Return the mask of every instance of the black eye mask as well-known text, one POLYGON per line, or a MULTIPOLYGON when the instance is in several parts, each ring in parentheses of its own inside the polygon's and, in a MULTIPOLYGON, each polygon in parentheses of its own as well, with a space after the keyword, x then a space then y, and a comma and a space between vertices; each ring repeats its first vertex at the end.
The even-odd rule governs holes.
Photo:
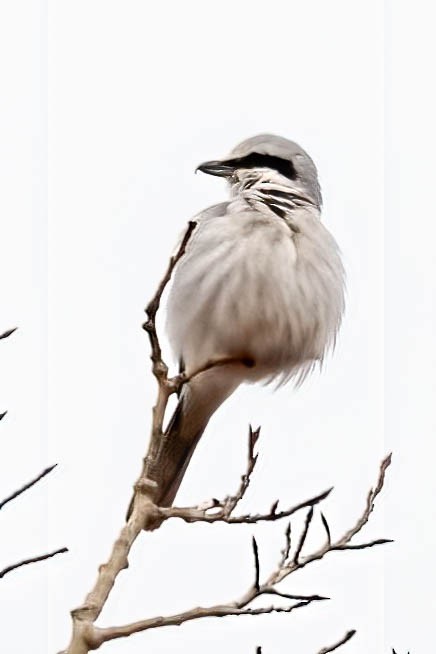
POLYGON ((294 181, 297 177, 297 174, 292 162, 278 157, 254 152, 247 155, 247 156, 235 159, 230 159, 224 163, 231 165, 234 169, 243 168, 264 168, 262 167, 273 169, 289 179, 294 181))

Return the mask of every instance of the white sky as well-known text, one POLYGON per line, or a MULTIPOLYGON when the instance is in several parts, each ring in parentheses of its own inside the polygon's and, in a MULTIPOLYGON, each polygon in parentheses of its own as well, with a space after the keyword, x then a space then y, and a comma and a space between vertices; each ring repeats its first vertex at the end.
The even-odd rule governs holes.
MULTIPOLYGON (((288 592, 327 594, 332 600, 290 615, 203 621, 147 633, 105 645, 101 652, 120 653, 190 651, 253 653, 259 643, 265 654, 313 654, 354 627, 359 633, 342 651, 348 654, 391 653, 429 654, 434 622, 435 477, 434 472, 435 268, 432 196, 435 100, 426 84, 433 76, 428 42, 433 39, 431 16, 422 16, 423 3, 387 2, 385 27, 382 2, 337 0, 204 3, 198 0, 152 3, 131 0, 17 1, 0 9, 1 154, 0 331, 19 324, 19 332, 0 345, 0 411, 10 410, 0 427, 0 498, 55 461, 60 465, 53 475, 1 512, 0 567, 23 557, 67 544, 70 554, 11 574, 0 582, 1 646, 9 654, 57 652, 66 645, 70 630, 69 610, 81 602, 118 532, 147 441, 155 387, 149 371, 147 340, 140 327, 146 302, 151 297, 180 231, 195 212, 226 197, 224 183, 193 172, 197 164, 225 153, 241 139, 268 130, 300 142, 317 162, 324 194, 324 221, 342 247, 348 279, 347 313, 334 358, 299 391, 243 387, 214 417, 181 489, 179 503, 193 503, 233 491, 244 468, 247 424, 262 425, 259 466, 244 507, 266 509, 277 498, 290 505, 334 484, 336 490, 324 507, 335 535, 349 527, 360 511, 384 453, 395 452, 385 491, 362 538, 393 537, 396 544, 363 552, 335 554, 283 583, 288 592)), ((140 538, 99 622, 108 625, 236 598, 252 583, 251 528, 171 523, 140 538)), ((264 575, 277 560, 286 524, 256 527, 264 575)))

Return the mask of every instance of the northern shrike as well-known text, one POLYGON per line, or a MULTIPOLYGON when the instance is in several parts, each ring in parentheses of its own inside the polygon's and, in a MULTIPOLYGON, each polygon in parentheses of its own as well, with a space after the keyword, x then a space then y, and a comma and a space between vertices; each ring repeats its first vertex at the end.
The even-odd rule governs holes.
POLYGON ((301 382, 334 343, 344 309, 344 272, 336 242, 320 221, 322 199, 315 165, 307 153, 294 142, 274 135, 258 135, 242 142, 227 157, 201 164, 197 169, 205 173, 226 178, 230 185, 231 199, 206 209, 194 218, 197 225, 176 268, 167 306, 167 330, 172 348, 187 375, 213 361, 229 358, 232 362, 212 368, 197 375, 182 388, 178 404, 166 431, 165 445, 160 453, 157 503, 164 506, 172 503, 194 450, 211 416, 226 398, 243 382, 271 382, 282 384, 290 380, 301 382))

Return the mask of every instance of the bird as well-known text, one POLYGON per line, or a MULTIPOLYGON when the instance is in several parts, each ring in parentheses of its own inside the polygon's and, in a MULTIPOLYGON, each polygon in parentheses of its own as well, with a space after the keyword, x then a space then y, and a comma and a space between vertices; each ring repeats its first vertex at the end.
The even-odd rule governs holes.
POLYGON ((321 222, 322 197, 316 166, 305 150, 296 143, 278 135, 262 134, 243 140, 225 157, 200 164, 196 170, 228 180, 230 199, 205 209, 192 219, 196 224, 183 256, 176 265, 167 304, 167 334, 174 354, 189 381, 182 387, 176 408, 168 424, 155 466, 157 489, 155 504, 168 507, 172 505, 193 453, 211 417, 222 403, 243 383, 270 383, 279 386, 292 381, 298 386, 334 346, 344 310, 345 275, 339 248, 334 238, 321 222))

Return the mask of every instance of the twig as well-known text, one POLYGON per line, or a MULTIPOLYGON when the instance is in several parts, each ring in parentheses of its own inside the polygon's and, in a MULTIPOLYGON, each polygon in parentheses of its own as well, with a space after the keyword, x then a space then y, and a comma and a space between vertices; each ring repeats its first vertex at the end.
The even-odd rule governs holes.
MULTIPOLYGON (((185 253, 187 245, 198 223, 191 221, 188 225, 177 252, 171 257, 166 271, 153 298, 148 304, 146 308, 147 319, 143 326, 149 337, 151 351, 152 371, 158 383, 158 394, 155 406, 153 408, 153 415, 150 442, 147 454, 144 458, 141 474, 135 485, 135 495, 144 494, 153 502, 159 483, 160 470, 156 470, 156 462, 163 437, 163 424, 166 409, 170 395, 179 391, 181 386, 184 382, 180 379, 176 384, 172 379, 168 379, 168 367, 163 359, 156 328, 156 315, 160 305, 162 295, 166 286, 170 280, 175 266, 185 253)), ((152 528, 151 524, 145 524, 142 526, 152 528)))
POLYGON ((3 339, 7 338, 13 334, 18 328, 16 327, 13 328, 8 330, 0 334, 0 340, 3 339))
POLYGON ((208 607, 199 607, 183 613, 165 617, 161 616, 140 621, 119 627, 97 628, 91 642, 93 649, 97 649, 105 642, 115 639, 132 635, 147 630, 159 627, 180 625, 186 622, 203 618, 248 615, 263 615, 273 613, 290 613, 297 609, 305 607, 313 602, 308 601, 303 601, 288 607, 273 606, 254 608, 240 608, 234 603, 226 605, 219 605, 208 607))
POLYGON ((313 506, 311 506, 307 514, 303 530, 298 544, 295 552, 293 561, 295 565, 298 565, 301 552, 307 537, 311 522, 313 518, 314 510, 313 506))
POLYGON ((90 639, 95 630, 94 623, 100 614, 119 573, 128 566, 128 555, 133 544, 141 531, 145 528, 152 528, 162 521, 153 500, 158 486, 158 472, 153 468, 162 438, 162 429, 166 407, 171 394, 177 392, 177 388, 168 379, 168 368, 163 359, 156 329, 156 315, 159 308, 162 295, 177 263, 184 255, 188 242, 196 226, 196 222, 190 222, 176 254, 172 256, 163 278, 154 296, 146 307, 147 319, 143 326, 149 337, 151 349, 152 370, 158 384, 158 395, 153 411, 151 435, 148 451, 144 458, 141 473, 134 487, 135 493, 128 519, 113 547, 108 561, 99 568, 97 580, 81 606, 72 611, 73 629, 72 637, 67 652, 71 654, 86 654, 89 650, 90 639))
POLYGON ((176 264, 184 255, 186 247, 197 224, 196 222, 190 221, 176 254, 171 257, 166 271, 161 281, 153 298, 148 304, 146 308, 147 320, 143 325, 143 329, 148 333, 152 353, 151 358, 153 365, 153 373, 159 382, 160 381, 167 378, 168 369, 162 358, 161 349, 156 329, 156 315, 160 305, 162 295, 171 277, 176 264))
MULTIPOLYGON (((162 354, 156 330, 156 316, 164 290, 171 277, 174 267, 183 255, 196 224, 190 222, 177 252, 171 259, 165 275, 147 309, 147 320, 143 326, 149 336, 152 353, 153 372, 158 384, 158 396, 153 411, 150 445, 142 467, 141 475, 135 485, 135 493, 131 512, 127 521, 114 544, 107 563, 100 566, 96 582, 81 606, 72 611, 73 631, 69 647, 63 654, 87 654, 91 650, 97 649, 105 642, 157 627, 182 624, 189 621, 205 617, 220 617, 232 615, 256 615, 277 612, 289 613, 313 602, 328 599, 319 595, 297 596, 283 592, 276 587, 291 573, 323 557, 333 550, 369 547, 382 542, 381 540, 356 546, 349 545, 353 536, 359 532, 367 521, 374 506, 374 501, 383 485, 385 471, 390 462, 389 458, 382 463, 376 488, 368 496, 365 510, 356 523, 343 537, 333 543, 329 542, 315 552, 307 556, 301 556, 314 514, 314 507, 327 497, 332 489, 283 511, 277 511, 278 501, 273 503, 269 513, 233 516, 233 512, 248 488, 258 458, 254 451, 259 435, 259 430, 250 429, 247 468, 235 493, 221 501, 213 500, 206 505, 188 508, 164 508, 156 506, 154 500, 159 484, 159 470, 155 468, 156 456, 162 443, 162 428, 165 412, 170 395, 177 392, 189 377, 168 378, 168 368, 162 358, 162 354), (159 616, 120 626, 102 628, 95 625, 120 572, 129 566, 128 557, 133 544, 143 529, 150 529, 172 517, 179 517, 188 522, 202 521, 212 523, 220 520, 232 524, 251 524, 261 521, 275 521, 292 515, 303 508, 309 508, 303 533, 298 542, 296 554, 289 563, 290 541, 290 524, 285 533, 286 541, 279 564, 264 583, 260 583, 260 565, 257 544, 254 538, 252 544, 254 554, 255 580, 246 593, 238 600, 209 607, 199 607, 171 616, 159 616), (289 606, 272 605, 253 608, 250 603, 264 595, 270 595, 291 601, 301 598, 289 606)), ((222 365, 220 359, 211 365, 222 365)))
POLYGON ((9 502, 13 500, 27 490, 33 486, 52 471, 58 464, 53 464, 55 465, 50 466, 45 469, 40 473, 33 479, 17 490, 0 502, 0 510, 9 502))
POLYGON ((254 557, 255 571, 255 576, 254 587, 257 592, 259 592, 260 588, 260 565, 259 560, 258 547, 257 542, 254 536, 252 538, 252 545, 254 557))
POLYGON ((260 433, 260 428, 253 430, 250 425, 248 437, 248 452, 247 467, 235 494, 226 497, 222 500, 215 499, 210 502, 194 507, 158 507, 157 511, 162 518, 167 519, 171 517, 179 518, 188 523, 197 522, 206 522, 210 523, 223 522, 230 524, 254 524, 265 521, 276 521, 292 515, 305 508, 313 507, 326 499, 333 489, 331 488, 307 500, 281 511, 277 511, 278 501, 274 502, 268 513, 248 514, 237 516, 232 515, 234 510, 247 491, 258 457, 254 452, 260 433))
MULTIPOLYGON (((16 327, 11 329, 10 329, 0 334, 0 340, 3 339, 5 339, 12 335, 18 328, 16 327)), ((4 413, 0 413, 0 421, 6 416, 7 412, 7 411, 2 412, 4 413)))
POLYGON ((327 654, 334 651, 350 640, 356 633, 356 630, 350 630, 345 634, 343 638, 334 644, 328 647, 326 647, 322 649, 317 653, 319 654, 327 654))
POLYGON ((282 551, 281 552, 280 566, 286 565, 285 564, 289 557, 291 546, 291 522, 289 521, 288 525, 285 531, 285 541, 286 539, 285 545, 282 551))
MULTIPOLYGON (((285 531, 285 544, 279 564, 264 583, 260 583, 260 569, 259 554, 256 539, 251 540, 254 557, 254 582, 245 594, 238 600, 209 607, 197 607, 176 615, 162 617, 149 618, 121 626, 97 628, 94 623, 111 589, 119 571, 129 565, 127 557, 131 546, 132 534, 141 531, 141 525, 133 519, 139 515, 138 506, 114 546, 109 562, 100 568, 99 579, 93 592, 89 594, 83 606, 73 612, 74 626, 73 639, 67 654, 86 654, 89 650, 99 648, 104 642, 158 627, 183 624, 185 622, 205 617, 219 617, 241 615, 256 615, 277 612, 289 613, 313 602, 328 600, 322 595, 298 595, 282 592, 277 586, 289 575, 333 551, 349 549, 360 549, 391 541, 380 539, 355 546, 349 542, 361 529, 374 507, 373 501, 382 489, 386 469, 391 458, 387 457, 381 464, 376 489, 370 493, 371 502, 367 502, 363 513, 357 520, 354 526, 339 539, 333 542, 328 542, 311 554, 302 557, 302 552, 314 515, 313 505, 310 507, 294 556, 289 563, 290 537, 289 523, 285 531), (274 604, 257 608, 250 607, 254 600, 267 595, 297 602, 288 606, 278 606, 274 604)), ((338 648, 353 636, 355 632, 348 632, 344 638, 335 645, 321 651, 325 654, 338 648)), ((249 461, 253 459, 253 444, 250 448, 249 461)), ((159 515, 162 509, 151 505, 159 515)), ((146 497, 141 495, 138 502, 144 501, 146 497)), ((197 508, 191 510, 198 512, 197 508)))
POLYGON ((292 515, 301 510, 315 505, 323 501, 331 493, 332 489, 327 490, 290 508, 274 514, 270 512, 265 514, 246 514, 239 516, 227 516, 224 512, 220 510, 221 505, 220 501, 216 500, 212 504, 195 507, 158 507, 157 510, 160 516, 166 519, 171 517, 183 519, 186 523, 199 522, 205 522, 209 523, 222 522, 229 524, 253 524, 265 521, 276 521, 292 515), (209 513, 210 509, 214 509, 217 508, 217 512, 209 513))
MULTIPOLYGON (((349 630, 341 640, 330 646, 322 649, 317 654, 328 654, 336 650, 351 639, 356 633, 356 630, 349 630)), ((259 645, 256 649, 256 654, 262 654, 262 649, 259 645)), ((396 654, 394 650, 393 649, 393 654, 396 654)))
POLYGON ((68 552, 68 548, 64 547, 52 552, 26 559, 6 567, 0 571, 0 579, 4 577, 5 575, 18 568, 26 565, 41 561, 46 560, 60 554, 68 552))
MULTIPOLYGON (((315 561, 320 560, 327 554, 334 551, 344 550, 348 549, 353 550, 368 548, 382 544, 393 542, 389 539, 379 539, 356 545, 349 543, 352 539, 362 528, 367 521, 374 507, 374 499, 380 492, 383 486, 386 470, 391 461, 391 455, 388 455, 382 462, 380 466, 378 480, 375 490, 370 492, 368 496, 372 500, 366 506, 362 514, 357 520, 354 526, 345 533, 342 537, 335 541, 326 543, 313 553, 303 557, 300 556, 301 550, 298 557, 294 557, 292 563, 282 566, 279 571, 271 576, 268 582, 273 586, 279 583, 285 578, 297 570, 303 568, 307 565, 315 561)), ((312 518, 307 515, 303 532, 304 538, 300 537, 300 543, 305 541, 312 518)))
POLYGON ((327 538, 327 542, 330 546, 331 542, 331 535, 329 525, 327 520, 322 512, 321 513, 321 520, 326 532, 327 538))
POLYGON ((250 368, 254 367, 255 363, 252 359, 248 358, 232 357, 223 357, 215 359, 209 361, 188 373, 184 371, 168 380, 168 381, 176 390, 178 392, 181 386, 196 377, 202 373, 214 368, 232 364, 238 364, 250 368))

